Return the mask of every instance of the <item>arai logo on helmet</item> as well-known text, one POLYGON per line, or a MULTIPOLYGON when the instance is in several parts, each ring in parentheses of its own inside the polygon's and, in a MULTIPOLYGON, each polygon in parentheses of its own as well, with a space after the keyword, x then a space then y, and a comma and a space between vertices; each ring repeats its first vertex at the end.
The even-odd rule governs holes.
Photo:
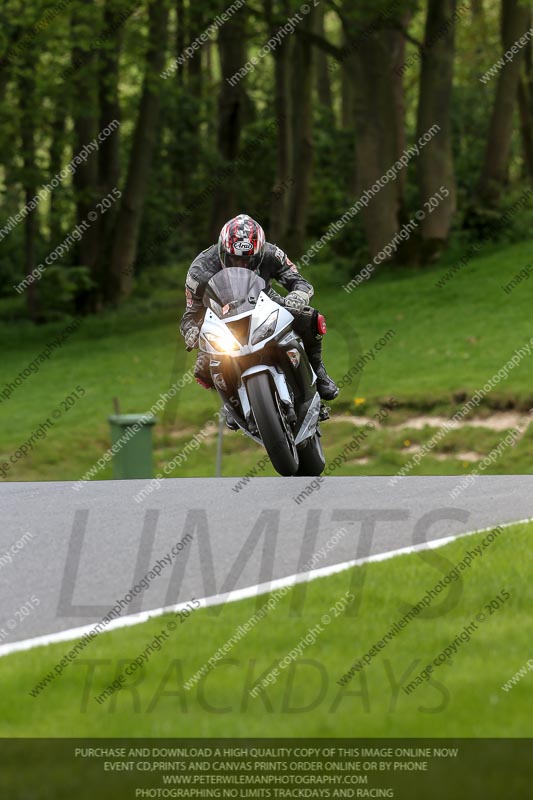
POLYGON ((236 254, 241 255, 249 253, 253 248, 253 244, 248 241, 238 241, 233 245, 233 249, 236 254))

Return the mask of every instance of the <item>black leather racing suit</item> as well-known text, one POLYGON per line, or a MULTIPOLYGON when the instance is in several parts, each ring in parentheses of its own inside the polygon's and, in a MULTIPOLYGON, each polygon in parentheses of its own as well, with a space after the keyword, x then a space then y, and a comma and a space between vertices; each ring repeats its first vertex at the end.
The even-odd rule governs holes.
MULTIPOLYGON (((180 330, 183 336, 192 327, 201 327, 206 309, 202 302, 206 285, 212 276, 222 268, 217 245, 212 245, 197 256, 192 263, 188 271, 185 284, 186 302, 186 310, 180 322, 180 330)), ((270 286, 274 279, 290 292, 297 290, 306 292, 311 298, 314 292, 313 286, 301 276, 296 267, 282 250, 274 244, 266 243, 264 258, 257 272, 264 279, 268 296, 280 305, 284 306, 284 299, 270 286)), ((321 365, 322 336, 317 333, 316 324, 317 311, 309 305, 302 312, 296 313, 291 309, 294 319, 294 329, 301 337, 307 354, 313 367, 317 371, 321 365)), ((199 352, 194 375, 205 384, 212 386, 209 370, 209 358, 205 353, 199 352)))

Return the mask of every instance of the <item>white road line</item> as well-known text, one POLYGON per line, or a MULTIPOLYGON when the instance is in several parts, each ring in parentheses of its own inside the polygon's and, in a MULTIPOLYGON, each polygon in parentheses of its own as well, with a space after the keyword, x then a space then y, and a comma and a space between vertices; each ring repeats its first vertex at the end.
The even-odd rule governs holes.
MULTIPOLYGON (((228 593, 200 599, 201 607, 233 602, 271 592, 277 589, 298 584, 306 581, 329 576, 366 563, 384 561, 397 556, 409 554, 429 549, 439 548, 460 538, 493 530, 497 527, 503 528, 533 522, 533 517, 520 520, 504 523, 445 537, 427 542, 323 567, 318 569, 235 590, 228 593)), ((65 630, 29 639, 6 644, 0 646, 0 657, 46 645, 80 639, 84 634, 88 634, 99 621, 85 626, 65 630)), ((105 632, 140 624, 159 616, 187 608, 188 602, 186 602, 142 612, 113 620, 106 625, 105 632)))

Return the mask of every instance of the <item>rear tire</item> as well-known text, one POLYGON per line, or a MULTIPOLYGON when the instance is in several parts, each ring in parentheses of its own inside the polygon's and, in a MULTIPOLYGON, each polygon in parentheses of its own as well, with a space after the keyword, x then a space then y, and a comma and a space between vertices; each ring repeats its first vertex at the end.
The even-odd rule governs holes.
POLYGON ((260 373, 250 377, 246 382, 247 391, 250 403, 258 429, 266 450, 275 469, 281 476, 292 476, 297 472, 299 463, 298 454, 291 431, 286 420, 280 419, 281 404, 267 374, 260 373))
POLYGON ((299 466, 296 476, 320 476, 324 470, 325 464, 325 458, 322 447, 319 434, 315 433, 313 436, 306 440, 303 444, 298 446, 299 466))

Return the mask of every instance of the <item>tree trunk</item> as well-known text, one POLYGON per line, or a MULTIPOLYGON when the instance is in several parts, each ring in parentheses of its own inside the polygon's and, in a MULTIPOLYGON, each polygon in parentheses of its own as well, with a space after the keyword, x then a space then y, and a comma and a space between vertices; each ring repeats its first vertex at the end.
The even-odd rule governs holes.
MULTIPOLYGON (((533 182, 533 78, 532 51, 531 44, 529 41, 525 48, 524 61, 524 69, 520 79, 518 90, 518 99, 520 118, 520 124, 524 165, 524 171, 529 181, 533 182)), ((528 28, 531 28, 531 14, 528 20, 528 28)))
MULTIPOLYGON (((385 31, 378 31, 360 38, 357 45, 346 59, 354 70, 352 79, 355 91, 354 113, 356 132, 356 155, 358 190, 357 194, 361 195, 383 177, 395 162, 398 148, 397 141, 397 115, 392 78, 389 34, 385 31)), ((367 206, 362 210, 362 219, 371 256, 375 256, 394 236, 398 229, 399 206, 398 201, 398 189, 393 180, 388 180, 369 201, 367 206)))
POLYGON ((163 83, 176 83, 170 90, 166 92, 166 101, 162 110, 160 120, 160 126, 163 136, 167 136, 166 144, 170 177, 170 184, 168 188, 168 203, 177 209, 185 205, 190 182, 195 177, 191 173, 194 169, 192 160, 184 169, 184 148, 190 152, 193 148, 186 146, 186 135, 191 119, 192 110, 190 108, 184 114, 183 105, 183 98, 186 93, 185 83, 186 69, 186 62, 179 63, 187 46, 189 11, 184 0, 176 0, 175 6, 176 14, 174 48, 172 54, 177 64, 175 72, 163 83))
MULTIPOLYGON (((294 254, 293 258, 299 258, 304 248, 310 195, 313 155, 313 141, 312 92, 314 72, 313 57, 313 46, 306 36, 299 36, 294 40, 291 68, 290 90, 291 94, 291 112, 292 150, 296 164, 296 157, 298 168, 294 170, 293 181, 290 186, 288 205, 287 249, 294 254)), ((300 24, 303 31, 313 31, 315 23, 315 13, 313 8, 300 24)))
POLYGON ((436 124, 440 128, 425 145, 417 158, 417 170, 420 207, 444 186, 449 193, 430 214, 426 214, 420 225, 423 247, 422 256, 424 261, 437 257, 448 238, 456 207, 456 189, 451 137, 451 111, 454 59, 454 37, 455 25, 449 22, 455 11, 456 0, 428 0, 425 30, 425 40, 430 46, 423 47, 417 121, 417 138, 423 137, 436 124))
MULTIPOLYGON (((91 49, 91 34, 94 24, 94 10, 92 0, 81 0, 72 7, 71 28, 73 45, 71 57, 74 71, 69 80, 72 84, 74 128, 74 155, 78 155, 88 143, 97 138, 98 131, 97 53, 91 49)), ((93 150, 82 164, 77 166, 73 179, 76 200, 77 220, 79 224, 87 220, 89 212, 95 211, 96 202, 100 199, 98 195, 98 151, 93 150)), ((97 219, 89 223, 89 228, 85 230, 78 244, 80 264, 87 267, 94 282, 97 287, 91 300, 92 310, 96 310, 100 305, 99 275, 101 218, 99 214, 97 219)))
MULTIPOLYGON (((185 117, 185 138, 190 141, 199 143, 202 135, 201 126, 204 102, 205 78, 202 66, 205 55, 204 45, 195 51, 193 57, 187 59, 187 89, 188 99, 185 117)), ((206 12, 205 5, 200 3, 196 0, 190 0, 187 13, 186 46, 190 46, 205 30, 211 19, 206 12)), ((191 188, 195 186, 195 176, 200 165, 200 146, 189 148, 186 167, 181 162, 176 179, 183 185, 183 193, 186 198, 191 188)))
POLYGON ((149 7, 149 39, 146 60, 146 67, 142 93, 129 161, 127 180, 118 215, 113 246, 111 272, 116 285, 120 285, 121 296, 125 296, 131 292, 133 268, 137 252, 139 232, 157 132, 162 81, 159 76, 164 66, 166 49, 168 21, 168 8, 165 0, 154 0, 149 7))
POLYGON ((288 224, 288 209, 289 193, 287 189, 293 179, 293 158, 291 130, 291 107, 290 78, 292 41, 284 39, 282 43, 274 52, 275 91, 274 106, 277 123, 276 138, 276 167, 274 184, 271 197, 270 220, 270 238, 284 248, 287 246, 286 235, 288 224))
MULTIPOLYGON (((316 82, 318 98, 319 102, 329 110, 333 120, 334 116, 333 102, 327 56, 323 49, 317 48, 315 53, 316 73, 316 82)), ((326 39, 324 22, 325 10, 324 5, 322 2, 317 8, 315 15, 315 29, 317 34, 323 38, 326 39)))
MULTIPOLYGON (((247 57, 246 40, 246 10, 242 9, 219 29, 219 52, 221 68, 221 79, 218 102, 218 120, 217 143, 219 155, 226 166, 237 158, 244 116, 244 91, 241 79, 234 86, 227 82, 246 64, 247 57)), ((221 227, 227 219, 237 213, 235 187, 234 180, 219 186, 214 190, 210 224, 210 234, 212 239, 217 238, 221 227)))
POLYGON ((341 125, 343 130, 348 131, 353 131, 355 127, 355 89, 353 76, 357 69, 353 52, 350 48, 350 43, 343 30, 343 54, 340 62, 341 78, 341 125))
MULTIPOLYGON (((123 27, 120 23, 120 10, 116 5, 116 0, 107 0, 104 7, 103 28, 110 33, 105 46, 101 49, 99 59, 99 92, 100 114, 99 129, 103 130, 115 121, 121 122, 121 113, 119 95, 119 64, 123 35, 123 27)), ((112 238, 118 216, 119 205, 116 201, 101 219, 101 250, 99 282, 105 302, 113 301, 119 292, 120 284, 110 270, 112 247, 112 238)), ((119 186, 120 178, 120 129, 116 128, 99 146, 99 194, 103 198, 119 186)))
MULTIPOLYGON (((203 93, 203 81, 202 58, 203 48, 201 47, 195 51, 193 56, 187 60, 188 70, 188 86, 190 91, 200 98, 203 93)), ((205 7, 196 0, 191 0, 189 7, 189 44, 191 45, 205 30, 207 17, 205 7)), ((220 32, 226 27, 227 23, 220 28, 220 32)), ((240 13, 235 16, 239 17, 240 13)))
MULTIPOLYGON (((25 59, 19 84, 21 116, 20 120, 23 166, 23 180, 25 204, 29 203, 36 196, 37 188, 35 134, 35 106, 36 102, 34 69, 36 65, 28 63, 25 59)), ((38 207, 28 212, 24 222, 24 275, 29 275, 36 266, 36 244, 38 229, 38 207)), ((35 280, 26 288, 26 298, 28 314, 31 320, 35 322, 39 320, 38 291, 38 284, 35 280)))
MULTIPOLYGON (((0 59, 0 165, 7 163, 8 155, 8 149, 7 145, 8 139, 8 127, 6 122, 8 112, 5 99, 10 76, 9 63, 8 59, 3 55, 0 59)), ((12 44, 12 39, 8 38, 5 45, 5 53, 7 54, 12 44)), ((3 21, 0 17, 0 25, 3 21)))
MULTIPOLYGON (((520 76, 521 67, 524 53, 522 47, 514 56, 511 61, 507 61, 498 72, 496 92, 490 123, 483 166, 478 188, 478 193, 483 205, 489 208, 496 208, 499 204, 503 188, 507 181, 507 174, 513 126, 513 117, 520 76)), ((517 0, 502 0, 501 11, 501 29, 502 49, 505 53, 528 29, 529 9, 517 0)))
MULTIPOLYGON (((17 44, 24 34, 26 29, 21 25, 17 26, 9 32, 9 13, 0 8, 0 30, 2 30, 5 38, 3 52, 0 59, 0 137, 3 132, 2 116, 3 105, 7 88, 8 81, 10 77, 10 60, 8 56, 10 52, 17 44)), ((1 164, 5 152, 0 152, 0 162, 1 164)))
MULTIPOLYGON (((284 37, 272 54, 274 61, 274 111, 277 122, 276 139, 276 153, 275 176, 271 197, 268 238, 283 248, 288 247, 285 238, 288 224, 288 202, 289 194, 287 190, 292 178, 292 142, 290 126, 291 114, 290 74, 292 37, 284 37)), ((264 0, 263 7, 269 30, 269 38, 276 33, 279 26, 277 21, 280 14, 286 19, 291 15, 288 0, 281 0, 278 16, 274 12, 272 0, 264 0)))
POLYGON ((520 125, 524 163, 525 171, 529 180, 533 183, 533 120, 531 94, 531 89, 523 76, 519 82, 518 92, 518 96, 520 119, 520 125))
MULTIPOLYGON (((49 172, 52 177, 60 172, 64 165, 63 155, 66 148, 66 118, 62 96, 57 96, 55 101, 54 118, 52 124, 52 131, 49 155, 49 172)), ((63 233, 62 220, 62 203, 57 200, 64 194, 61 187, 51 189, 49 211, 49 245, 51 250, 61 241, 63 233)))
MULTIPOLYGON (((394 101, 394 122, 395 126, 394 135, 396 150, 396 160, 400 157, 407 147, 405 119, 406 110, 404 82, 402 73, 400 69, 405 61, 405 50, 406 40, 402 32, 394 30, 387 33, 390 41, 392 90, 394 101)), ((407 221, 406 201, 405 194, 407 183, 407 169, 400 171, 396 179, 398 209, 400 222, 407 221)), ((401 21, 406 30, 412 13, 408 12, 401 21)))

